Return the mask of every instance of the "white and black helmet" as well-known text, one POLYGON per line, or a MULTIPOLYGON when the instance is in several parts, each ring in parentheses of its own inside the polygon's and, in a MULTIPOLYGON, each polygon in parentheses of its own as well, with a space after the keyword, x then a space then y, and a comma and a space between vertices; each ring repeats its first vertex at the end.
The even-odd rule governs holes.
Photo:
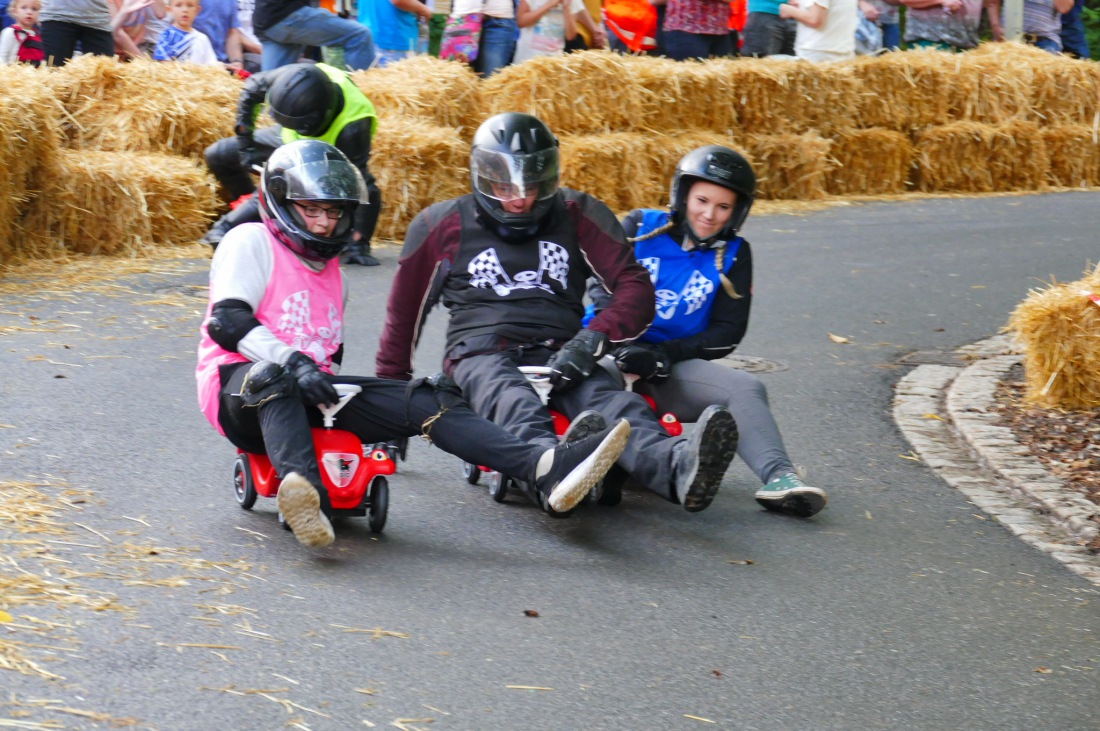
POLYGON ((708 246, 716 241, 729 241, 734 238, 746 219, 755 199, 756 189, 756 177, 750 164, 740 153, 720 145, 708 145, 696 149, 686 154, 677 165, 671 184, 670 195, 670 211, 673 222, 682 226, 697 245, 708 246), (700 180, 715 184, 735 192, 737 196, 732 215, 722 230, 705 239, 699 239, 686 220, 686 204, 691 185, 700 180))
POLYGON ((471 148, 470 166, 471 184, 477 205, 501 237, 507 240, 520 240, 535 235, 541 222, 553 207, 560 180, 560 163, 558 141, 543 122, 529 114, 510 112, 496 115, 485 121, 476 131, 471 148), (528 213, 510 213, 503 209, 501 191, 507 191, 508 199, 523 197, 536 192, 535 204, 528 213))
POLYGON ((355 212, 359 205, 368 203, 368 193, 362 175, 338 148, 318 140, 298 140, 276 148, 268 160, 262 173, 259 195, 262 215, 269 229, 289 248, 300 256, 316 261, 326 261, 339 255, 352 241, 355 212), (331 235, 326 237, 310 232, 308 224, 295 205, 294 201, 330 204, 340 209, 341 214, 331 235))

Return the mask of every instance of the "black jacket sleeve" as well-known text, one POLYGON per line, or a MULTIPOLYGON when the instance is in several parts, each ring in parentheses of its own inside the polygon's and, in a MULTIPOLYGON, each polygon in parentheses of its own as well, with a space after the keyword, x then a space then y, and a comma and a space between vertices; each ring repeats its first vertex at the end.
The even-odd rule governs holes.
POLYGON ((238 135, 250 135, 254 132, 256 120, 266 99, 267 93, 277 77, 279 70, 254 73, 246 80, 239 97, 234 133, 238 135))

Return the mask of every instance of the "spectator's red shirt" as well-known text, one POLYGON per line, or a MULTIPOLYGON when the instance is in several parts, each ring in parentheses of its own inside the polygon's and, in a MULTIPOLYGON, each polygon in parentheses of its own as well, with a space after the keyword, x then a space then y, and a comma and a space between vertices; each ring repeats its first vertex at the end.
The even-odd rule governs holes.
POLYGON ((731 13, 729 3, 724 0, 668 0, 663 30, 675 30, 698 34, 723 35, 728 33, 731 13))

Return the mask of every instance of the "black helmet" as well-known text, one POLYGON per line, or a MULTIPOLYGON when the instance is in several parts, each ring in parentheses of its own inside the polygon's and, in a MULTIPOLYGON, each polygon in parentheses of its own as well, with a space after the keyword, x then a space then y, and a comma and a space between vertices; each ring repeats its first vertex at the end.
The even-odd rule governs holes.
POLYGON ((706 246, 716 241, 728 241, 734 238, 747 217, 755 199, 756 181, 754 171, 748 162, 740 153, 721 145, 708 145, 696 149, 686 154, 677 165, 671 184, 670 197, 670 211, 673 222, 682 226, 697 245, 706 246), (700 179, 734 191, 737 195, 732 215, 722 230, 705 240, 699 239, 686 220, 686 206, 688 194, 692 185, 700 179))
POLYGON ((495 229, 496 233, 506 240, 516 241, 535 235, 542 220, 552 208, 559 185, 560 171, 558 141, 545 124, 532 115, 510 112, 496 115, 485 121, 475 133, 472 145, 470 163, 471 184, 478 207, 495 229), (509 213, 502 208, 501 201, 533 194, 537 194, 533 207, 528 213, 509 213))
POLYGON ((268 228, 285 245, 299 256, 316 261, 326 261, 339 255, 352 240, 354 215, 359 204, 368 202, 368 194, 363 177, 342 152, 330 144, 317 140, 298 140, 277 148, 268 160, 262 173, 259 195, 262 215, 268 228), (336 204, 341 210, 341 215, 331 235, 326 237, 311 232, 305 219, 292 201, 336 204))
POLYGON ((266 99, 270 114, 277 123, 304 136, 313 137, 319 136, 325 132, 342 105, 342 94, 337 86, 322 69, 313 64, 301 63, 283 67, 268 91, 266 99))

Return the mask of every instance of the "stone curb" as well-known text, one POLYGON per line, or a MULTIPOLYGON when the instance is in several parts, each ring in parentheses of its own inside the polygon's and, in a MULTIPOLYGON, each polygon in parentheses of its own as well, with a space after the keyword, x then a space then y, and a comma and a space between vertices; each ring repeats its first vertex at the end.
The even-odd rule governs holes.
POLYGON ((999 336, 959 349, 955 355, 974 362, 967 366, 920 365, 900 380, 896 387, 893 414, 896 424, 924 462, 946 482, 965 494, 970 501, 1025 542, 1047 553, 1080 575, 1100 587, 1100 556, 1090 554, 1083 545, 1097 535, 1100 527, 1091 517, 1100 514, 1100 507, 1065 489, 1063 482, 1054 476, 1026 447, 1018 443, 1009 428, 995 425, 996 416, 992 409, 996 386, 1022 357, 1007 336, 999 336))

